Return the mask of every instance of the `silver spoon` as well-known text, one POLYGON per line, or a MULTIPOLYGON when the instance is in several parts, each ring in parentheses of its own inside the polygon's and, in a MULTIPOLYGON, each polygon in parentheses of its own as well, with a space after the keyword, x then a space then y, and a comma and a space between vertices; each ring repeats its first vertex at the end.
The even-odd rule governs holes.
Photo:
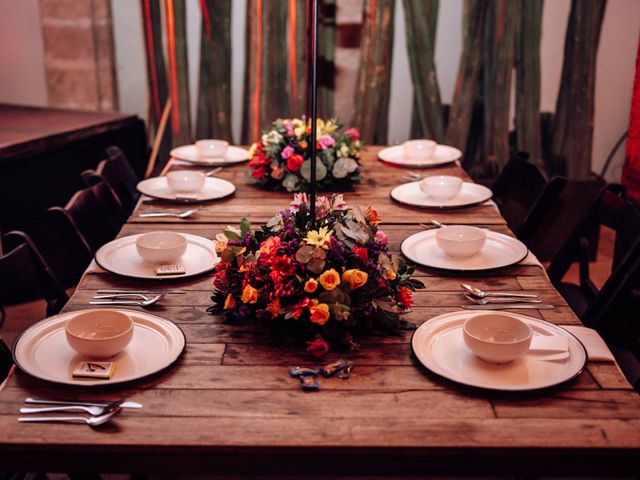
POLYGON ((494 297, 505 297, 528 298, 538 298, 538 295, 521 293, 515 293, 493 292, 486 292, 480 289, 467 284, 461 284, 459 285, 471 295, 477 298, 494 297))
POLYGON ((115 409, 105 414, 98 416, 93 416, 88 418, 75 416, 73 417, 19 417, 17 421, 25 423, 47 422, 66 423, 83 423, 93 427, 101 425, 109 421, 114 416, 121 411, 121 407, 116 407, 115 409))
POLYGON ((142 218, 163 217, 172 217, 184 219, 189 217, 198 211, 196 209, 189 209, 191 210, 186 210, 179 213, 162 212, 144 213, 138 215, 142 218))
POLYGON ((111 301, 92 301, 88 304, 95 305, 133 305, 137 306, 146 307, 152 305, 156 303, 163 298, 164 294, 160 294, 151 298, 142 296, 145 300, 140 301, 128 300, 120 300, 116 299, 111 301))
POLYGON ((223 170, 223 167, 218 167, 205 173, 205 177, 210 177, 223 170))
POLYGON ((538 299, 530 298, 499 297, 483 298, 477 298, 472 296, 468 294, 464 294, 465 298, 472 302, 476 304, 482 305, 500 303, 542 303, 542 300, 538 299))
POLYGON ((22 414, 57 412, 62 412, 66 411, 73 412, 86 412, 93 416, 99 416, 108 413, 117 408, 119 408, 123 401, 115 401, 103 406, 89 406, 73 405, 65 406, 43 407, 23 407, 18 411, 22 414))

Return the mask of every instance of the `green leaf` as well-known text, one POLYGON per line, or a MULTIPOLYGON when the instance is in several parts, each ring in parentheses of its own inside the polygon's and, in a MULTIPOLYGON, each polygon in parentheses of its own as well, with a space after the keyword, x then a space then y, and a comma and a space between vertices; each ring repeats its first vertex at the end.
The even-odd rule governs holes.
POLYGON ((248 233, 251 233, 251 226, 249 221, 246 217, 241 220, 240 224, 241 238, 245 238, 248 233))
MULTIPOLYGON (((311 175, 311 161, 306 159, 301 167, 300 174, 305 180, 310 181, 311 175)), ((325 178, 327 174, 327 169, 325 165, 324 165, 322 161, 316 161, 316 180, 319 181, 325 178)))
POLYGON ((242 237, 232 230, 228 229, 225 229, 223 232, 225 236, 226 236, 228 240, 241 240, 242 237))

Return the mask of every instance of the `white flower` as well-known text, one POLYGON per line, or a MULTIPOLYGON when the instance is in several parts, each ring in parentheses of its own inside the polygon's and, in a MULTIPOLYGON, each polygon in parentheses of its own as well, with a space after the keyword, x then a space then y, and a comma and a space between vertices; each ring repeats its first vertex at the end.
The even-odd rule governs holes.
POLYGON ((337 148, 337 155, 339 158, 344 157, 348 157, 350 151, 348 146, 344 144, 342 144, 338 150, 337 148))
POLYGON ((279 144, 282 140, 283 139, 282 135, 275 130, 272 130, 266 134, 261 137, 262 141, 265 146, 269 144, 279 144))

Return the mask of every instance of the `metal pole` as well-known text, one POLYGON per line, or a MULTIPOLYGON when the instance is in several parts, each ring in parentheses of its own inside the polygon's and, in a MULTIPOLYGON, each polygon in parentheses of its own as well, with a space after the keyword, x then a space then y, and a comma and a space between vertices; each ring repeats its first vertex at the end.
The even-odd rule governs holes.
POLYGON ((316 222, 316 173, 317 117, 317 52, 318 18, 318 0, 311 0, 312 4, 309 10, 309 27, 308 32, 310 36, 308 53, 307 58, 310 73, 308 76, 307 90, 309 95, 311 128, 310 153, 310 164, 311 168, 310 181, 310 212, 313 228, 315 228, 316 222))

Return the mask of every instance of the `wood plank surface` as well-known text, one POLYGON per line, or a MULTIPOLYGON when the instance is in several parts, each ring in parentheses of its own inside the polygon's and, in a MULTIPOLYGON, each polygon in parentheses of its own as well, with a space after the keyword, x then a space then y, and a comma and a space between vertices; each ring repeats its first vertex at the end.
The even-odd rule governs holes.
MULTIPOLYGON (((375 335, 361 340, 361 350, 353 353, 330 352, 322 361, 312 358, 303 349, 274 347, 260 325, 233 325, 207 313, 212 289, 212 273, 181 280, 148 281, 126 278, 105 271, 94 263, 88 268, 65 311, 84 309, 99 288, 173 288, 186 290, 184 295, 169 295, 147 311, 175 321, 185 333, 188 345, 182 357, 166 371, 121 387, 86 389, 57 386, 18 372, 0 396, 0 467, 31 468, 35 466, 48 471, 81 471, 207 473, 242 475, 357 475, 484 474, 635 473, 640 467, 640 399, 613 363, 594 362, 574 380, 546 391, 517 394, 497 393, 461 386, 430 373, 417 362, 410 349, 412 329, 390 337, 375 335), (25 425, 16 423, 17 411, 26 396, 109 399, 124 397, 144 403, 144 409, 126 411, 101 429, 62 425, 25 425), (319 366, 338 357, 353 360, 356 365, 349 380, 320 378, 321 390, 313 393, 301 391, 297 380, 288 375, 289 365, 319 366)), ((405 318, 416 327, 439 314, 456 311, 465 303, 459 283, 471 283, 484 289, 535 292, 554 310, 530 310, 527 314, 560 325, 580 325, 579 321, 550 283, 541 266, 531 262, 477 275, 452 275, 419 266, 415 274, 427 287, 415 294, 415 307, 405 318)), ((370 147, 363 154, 363 183, 345 197, 348 203, 376 207, 393 251, 398 252, 403 239, 421 230, 419 223, 433 218, 445 223, 482 225, 500 233, 512 235, 494 205, 481 205, 459 210, 435 211, 405 207, 389 199, 389 189, 403 181, 406 171, 376 160, 377 147, 370 147)), ((202 204, 197 215, 187 219, 142 219, 140 212, 181 210, 183 206, 143 198, 119 236, 124 236, 155 230, 172 230, 213 238, 228 224, 236 225, 242 215, 259 224, 290 204, 291 196, 285 192, 267 192, 245 185, 243 165, 225 168, 219 176, 233 181, 239 189, 231 199, 202 204)), ((452 174, 468 178, 459 166, 451 165, 421 172, 425 174, 452 174)), ((173 162, 168 168, 186 168, 173 162)))

